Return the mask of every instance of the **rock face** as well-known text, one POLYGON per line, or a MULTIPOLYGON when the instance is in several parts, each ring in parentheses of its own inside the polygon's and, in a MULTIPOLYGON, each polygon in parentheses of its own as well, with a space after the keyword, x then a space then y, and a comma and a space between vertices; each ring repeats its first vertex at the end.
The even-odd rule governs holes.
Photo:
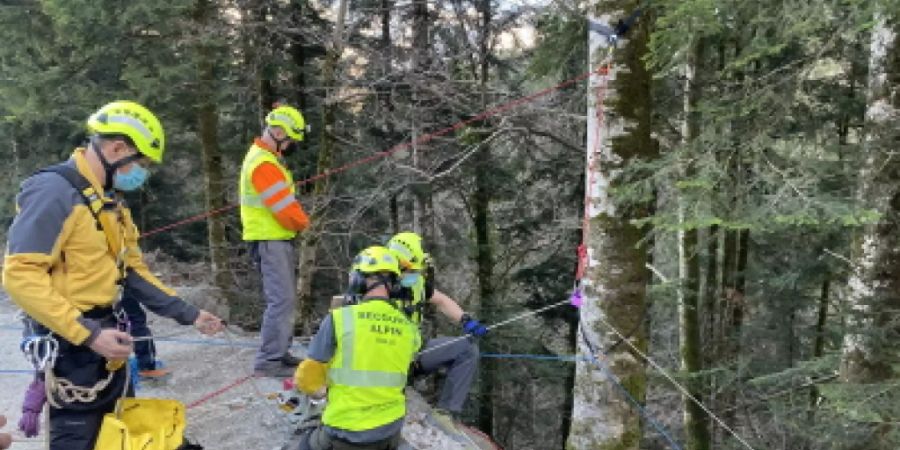
MULTIPOLYGON (((428 419, 433 410, 422 397, 410 387, 406 391, 407 401, 407 412, 406 421, 402 433, 404 442, 400 450, 489 450, 500 449, 489 438, 478 431, 457 423, 458 433, 450 434, 432 424, 428 419)), ((292 395, 296 401, 292 404, 300 404, 292 411, 287 413, 291 418, 291 422, 298 424, 304 423, 310 414, 306 409, 307 402, 297 397, 295 393, 284 391, 280 394, 282 401, 292 395)), ((318 416, 319 411, 313 415, 318 416)))
MULTIPOLYGON (((221 450, 239 448, 266 450, 279 450, 288 443, 295 441, 296 417, 280 408, 274 397, 283 392, 282 380, 266 378, 254 378, 235 384, 250 372, 257 340, 256 334, 231 332, 226 336, 211 338, 202 336, 192 328, 178 326, 171 321, 150 315, 150 325, 158 339, 156 343, 158 356, 174 372, 165 383, 154 385, 143 383, 136 396, 178 399, 188 406, 186 437, 208 450, 221 450)), ((7 416, 9 423, 3 431, 13 433, 14 448, 23 450, 44 448, 45 430, 35 439, 28 440, 12 426, 19 420, 22 396, 31 378, 28 366, 18 349, 23 330, 14 316, 15 309, 4 296, 0 296, 0 366, 8 372, 0 374, 0 413, 7 416)), ((407 423, 403 433, 409 449, 461 450, 497 448, 471 437, 472 443, 461 444, 427 422, 426 418, 431 409, 421 396, 408 388, 408 406, 407 423)), ((295 354, 303 355, 303 346, 294 347, 295 354)))

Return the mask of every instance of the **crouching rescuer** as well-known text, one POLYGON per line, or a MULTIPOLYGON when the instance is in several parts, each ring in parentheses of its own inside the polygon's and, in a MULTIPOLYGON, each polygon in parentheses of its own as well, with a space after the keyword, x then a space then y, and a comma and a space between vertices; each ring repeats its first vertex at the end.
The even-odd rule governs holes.
POLYGON ((117 399, 128 392, 126 361, 133 349, 128 320, 119 303, 123 287, 127 287, 146 308, 184 325, 193 324, 206 334, 214 334, 224 327, 220 319, 183 301, 157 279, 144 263, 138 243, 139 233, 120 193, 137 189, 148 179, 150 165, 162 162, 165 139, 160 121, 148 110, 135 102, 117 101, 105 105, 88 118, 89 143, 75 150, 68 161, 41 170, 24 181, 16 199, 18 212, 8 232, 7 253, 4 260, 3 285, 14 302, 26 312, 26 339, 41 339, 49 345, 36 346, 32 361, 41 360, 40 372, 28 392, 24 413, 41 414, 45 382, 50 408, 50 450, 94 450, 104 415, 114 410, 117 399))
POLYGON ((426 304, 433 306, 447 319, 460 326, 463 332, 467 334, 467 338, 441 336, 428 340, 414 362, 414 375, 426 375, 446 368, 446 376, 436 408, 428 417, 429 422, 459 441, 461 436, 455 424, 462 411, 478 369, 479 349, 475 338, 485 337, 489 329, 470 315, 464 312, 455 300, 434 287, 434 269, 429 255, 424 250, 421 236, 412 232, 401 232, 392 237, 387 244, 401 265, 401 297, 404 301, 414 323, 420 324, 426 304))
POLYGON ((410 319, 398 296, 401 290, 399 261, 386 247, 375 246, 365 249, 354 259, 349 276, 350 293, 355 299, 354 303, 334 310, 325 318, 310 345, 307 357, 298 367, 295 376, 296 387, 312 398, 321 398, 327 395, 327 403, 320 424, 306 424, 298 441, 286 448, 294 450, 389 450, 399 447, 406 408, 405 387, 409 368, 422 342, 417 327, 410 319))

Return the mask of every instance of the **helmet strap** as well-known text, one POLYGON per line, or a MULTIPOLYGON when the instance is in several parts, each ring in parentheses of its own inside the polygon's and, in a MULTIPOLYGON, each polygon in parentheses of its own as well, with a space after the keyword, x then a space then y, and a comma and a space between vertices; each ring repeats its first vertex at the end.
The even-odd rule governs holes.
POLYGON ((271 139, 276 143, 276 150, 279 154, 282 152, 282 148, 281 148, 283 143, 289 139, 287 137, 280 139, 276 138, 274 134, 272 133, 271 128, 267 128, 266 132, 271 139))
POLYGON ((388 293, 389 298, 395 298, 399 290, 400 284, 390 276, 382 274, 376 274, 377 281, 366 285, 365 292, 367 293, 376 288, 382 285, 388 293))
POLYGON ((112 188, 114 176, 117 170, 143 157, 140 153, 123 158, 114 163, 110 163, 103 154, 101 150, 100 139, 98 135, 93 135, 90 139, 90 145, 95 153, 96 153, 104 169, 105 174, 105 178, 103 186, 104 191, 112 188))
POLYGON ((118 167, 113 164, 110 164, 103 154, 101 150, 100 140, 98 135, 93 135, 90 139, 90 146, 97 155, 104 169, 105 175, 105 179, 103 185, 104 190, 108 190, 112 187, 114 174, 118 167))

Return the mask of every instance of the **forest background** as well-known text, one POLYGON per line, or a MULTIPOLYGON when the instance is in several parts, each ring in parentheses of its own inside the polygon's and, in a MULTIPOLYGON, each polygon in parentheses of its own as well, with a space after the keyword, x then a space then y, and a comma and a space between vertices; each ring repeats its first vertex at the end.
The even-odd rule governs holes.
MULTIPOLYGON (((481 341, 482 365, 465 417, 509 449, 900 449, 897 348, 900 304, 900 149, 900 3, 896 0, 715 1, 711 0, 494 1, 490 0, 143 0, 8 0, 0 2, 0 150, 0 221, 11 223, 19 181, 37 169, 65 158, 82 141, 84 119, 100 105, 119 98, 143 102, 161 117, 167 134, 167 158, 144 190, 128 197, 141 231, 152 231, 211 209, 223 212, 145 236, 142 247, 183 282, 208 285, 216 310, 248 328, 258 327, 261 305, 235 208, 240 161, 276 100, 300 107, 312 129, 289 163, 297 180, 328 173, 298 187, 313 226, 298 239, 298 335, 312 334, 332 295, 343 292, 349 259, 359 250, 407 229, 421 233, 437 267, 437 285, 487 324, 566 301, 582 261, 584 307, 558 306, 493 331, 481 341), (481 113, 562 83, 560 88, 484 118, 481 113), (346 171, 334 170, 389 149, 397 151, 346 171), (499 358, 504 354, 537 355, 551 359, 499 358), (576 250, 583 242, 588 257, 580 260, 576 250), (431 136, 465 120, 465 126, 431 136)), ((459 333, 457 326, 432 316, 427 333, 459 333)))

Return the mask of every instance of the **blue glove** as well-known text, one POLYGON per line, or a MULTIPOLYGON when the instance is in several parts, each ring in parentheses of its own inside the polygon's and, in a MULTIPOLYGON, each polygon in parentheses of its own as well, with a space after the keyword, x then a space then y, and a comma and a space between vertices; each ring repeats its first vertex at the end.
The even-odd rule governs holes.
POLYGON ((488 333, 489 329, 482 324, 477 320, 465 313, 462 317, 460 322, 464 331, 468 334, 478 337, 482 337, 488 333))

